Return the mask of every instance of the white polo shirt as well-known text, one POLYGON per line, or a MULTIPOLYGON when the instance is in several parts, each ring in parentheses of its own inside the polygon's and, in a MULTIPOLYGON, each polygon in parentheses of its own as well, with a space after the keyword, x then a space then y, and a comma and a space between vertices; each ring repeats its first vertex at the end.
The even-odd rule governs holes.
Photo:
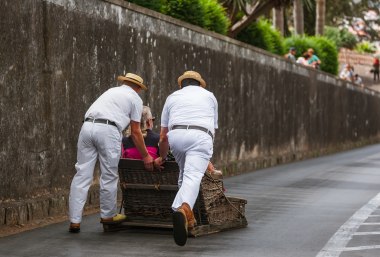
POLYGON ((199 86, 187 86, 168 96, 163 109, 161 117, 161 126, 170 128, 174 125, 194 125, 206 128, 214 134, 216 129, 218 128, 218 103, 213 93, 199 86))
POLYGON ((142 99, 139 96, 132 88, 126 85, 122 85, 117 87, 111 88, 105 92, 93 103, 85 114, 85 118, 91 117, 97 119, 107 119, 111 121, 115 122, 119 130, 120 131, 124 130, 129 124, 131 120, 133 121, 140 122, 142 113, 143 105, 142 99))

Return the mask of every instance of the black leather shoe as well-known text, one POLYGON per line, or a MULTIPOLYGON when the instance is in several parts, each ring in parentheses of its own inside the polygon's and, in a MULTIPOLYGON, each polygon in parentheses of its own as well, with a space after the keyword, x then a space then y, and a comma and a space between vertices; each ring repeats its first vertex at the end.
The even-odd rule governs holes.
POLYGON ((185 245, 187 241, 188 233, 187 227, 188 227, 186 216, 183 210, 179 208, 179 210, 174 212, 173 215, 173 235, 175 243, 180 246, 184 246, 185 245))

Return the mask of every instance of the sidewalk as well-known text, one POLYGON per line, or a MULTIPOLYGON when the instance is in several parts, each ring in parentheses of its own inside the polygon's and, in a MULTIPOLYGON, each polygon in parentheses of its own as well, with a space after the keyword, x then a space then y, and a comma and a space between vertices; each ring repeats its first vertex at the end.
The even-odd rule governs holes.
POLYGON ((369 73, 372 68, 373 54, 361 54, 351 51, 347 49, 341 49, 339 56, 339 73, 346 64, 351 64, 354 68, 354 74, 358 74, 362 79, 365 86, 376 91, 380 92, 380 81, 373 82, 373 73, 369 73))
POLYGON ((373 73, 370 73, 370 69, 373 67, 368 65, 364 65, 356 64, 358 65, 354 65, 354 72, 355 74, 359 74, 360 77, 362 77, 365 87, 367 87, 379 92, 380 92, 380 81, 378 80, 375 82, 374 83, 373 77, 373 73))

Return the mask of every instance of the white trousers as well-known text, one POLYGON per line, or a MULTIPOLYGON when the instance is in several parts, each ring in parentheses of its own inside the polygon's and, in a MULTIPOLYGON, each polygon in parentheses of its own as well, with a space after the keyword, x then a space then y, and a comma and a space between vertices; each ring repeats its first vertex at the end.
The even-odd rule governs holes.
POLYGON ((179 166, 180 170, 178 182, 179 190, 173 202, 172 207, 173 210, 177 210, 184 202, 189 204, 192 210, 198 195, 201 181, 206 170, 210 159, 213 153, 213 141, 210 135, 202 131, 190 129, 189 130, 181 129, 177 129, 169 132, 168 134, 169 144, 173 154, 179 166))
POLYGON ((117 215, 117 201, 118 175, 118 167, 121 151, 121 143, 122 137, 116 126, 98 123, 84 122, 78 138, 77 153, 77 162, 75 166, 77 172, 72 181, 69 199, 69 209, 70 221, 74 223, 81 223, 83 210, 87 197, 88 191, 92 183, 93 179, 94 168, 97 160, 99 157, 100 169, 100 209, 102 218, 109 218, 117 215))

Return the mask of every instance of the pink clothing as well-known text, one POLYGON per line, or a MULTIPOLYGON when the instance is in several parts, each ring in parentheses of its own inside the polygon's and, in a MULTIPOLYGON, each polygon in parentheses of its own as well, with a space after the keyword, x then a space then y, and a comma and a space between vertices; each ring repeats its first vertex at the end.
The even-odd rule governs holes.
MULTIPOLYGON (((122 158, 124 158, 137 159, 142 160, 142 157, 140 153, 136 147, 127 149, 126 148, 125 150, 123 146, 123 150, 122 158)), ((147 150, 150 156, 152 156, 153 159, 155 159, 159 157, 158 152, 158 147, 148 146, 147 145, 147 150)))
MULTIPOLYGON (((144 142, 146 146, 148 153, 155 159, 159 157, 159 150, 158 146, 159 140, 159 134, 152 131, 153 130, 147 129, 147 134, 144 138, 144 142)), ((140 153, 136 147, 131 137, 124 137, 122 140, 122 158, 138 159, 142 160, 142 157, 140 153)))

